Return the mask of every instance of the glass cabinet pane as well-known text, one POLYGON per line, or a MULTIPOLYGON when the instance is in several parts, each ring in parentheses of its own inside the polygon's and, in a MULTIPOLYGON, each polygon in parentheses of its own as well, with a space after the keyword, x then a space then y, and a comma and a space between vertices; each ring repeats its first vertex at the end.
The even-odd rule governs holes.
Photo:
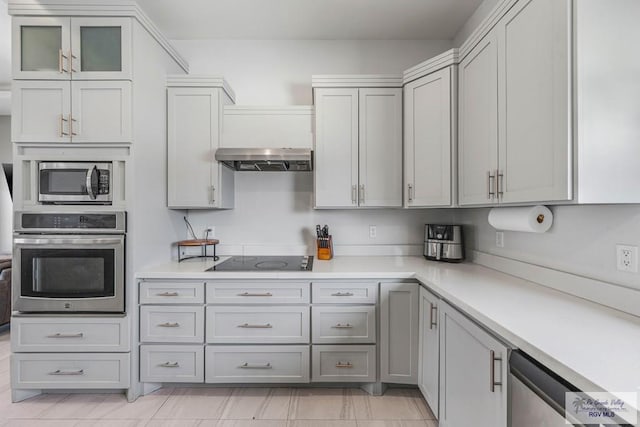
POLYGON ((80 28, 80 43, 81 71, 122 71, 121 38, 121 27, 117 26, 101 27, 88 26, 80 28))
POLYGON ((57 71, 59 67, 59 54, 62 47, 62 27, 54 26, 21 26, 21 71, 57 71))

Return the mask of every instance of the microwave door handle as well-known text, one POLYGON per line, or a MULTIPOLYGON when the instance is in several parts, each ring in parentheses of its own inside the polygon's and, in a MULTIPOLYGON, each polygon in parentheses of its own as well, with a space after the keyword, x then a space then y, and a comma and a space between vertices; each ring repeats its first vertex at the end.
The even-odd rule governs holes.
MULTIPOLYGON (((94 200, 96 199, 96 195, 92 184, 94 180, 94 175, 97 178, 98 171, 97 166, 92 167, 94 168, 88 170, 87 172, 86 181, 86 190, 91 199, 94 200)), ((97 180, 96 178, 96 183, 98 180, 98 178, 97 180)))

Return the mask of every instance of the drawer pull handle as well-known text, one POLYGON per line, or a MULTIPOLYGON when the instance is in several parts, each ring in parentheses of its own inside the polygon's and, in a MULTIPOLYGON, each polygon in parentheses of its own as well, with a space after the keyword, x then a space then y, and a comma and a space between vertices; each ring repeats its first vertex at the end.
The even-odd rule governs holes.
POLYGON ((247 362, 243 363, 245 364, 240 365, 240 368, 245 369, 271 369, 273 368, 271 364, 269 363, 267 363, 263 365, 251 365, 247 362))
POLYGON ((269 292, 261 293, 254 293, 245 292, 238 294, 238 296, 247 297, 269 297, 273 296, 273 294, 269 292))
POLYGON ((430 322, 429 329, 432 329, 437 326, 437 306, 436 306, 432 303, 430 303, 430 322), (435 320, 434 319, 434 312, 436 313, 435 320))
POLYGON ((167 322, 163 323, 157 325, 160 327, 169 327, 173 328, 178 327, 180 326, 178 322, 170 323, 171 322, 167 322))
POLYGON ((163 293, 158 293, 157 296, 168 297, 174 297, 179 296, 179 293, 177 292, 161 292, 163 293))
POLYGON ((353 328, 353 326, 347 323, 348 324, 341 324, 339 323, 331 327, 333 328, 348 329, 353 328))
POLYGON ((243 328, 272 328, 272 325, 268 323, 266 324, 253 324, 243 323, 245 324, 238 325, 238 327, 243 328))
POLYGON ((67 334, 61 333, 54 333, 56 334, 48 335, 47 338, 81 338, 83 337, 83 333, 71 333, 67 334))
POLYGON ((58 370, 51 372, 48 373, 48 375, 84 375, 84 370, 82 369, 75 371, 66 371, 58 369, 58 370))
POLYGON ((337 292, 332 294, 331 295, 331 296, 335 296, 339 297, 346 296, 351 296, 355 295, 351 292, 337 292))
POLYGON ((180 367, 179 363, 177 362, 166 362, 162 364, 160 364, 160 367, 172 368, 176 368, 180 367))
POLYGON ((351 362, 339 362, 335 365, 336 367, 337 368, 353 368, 353 366, 351 362))

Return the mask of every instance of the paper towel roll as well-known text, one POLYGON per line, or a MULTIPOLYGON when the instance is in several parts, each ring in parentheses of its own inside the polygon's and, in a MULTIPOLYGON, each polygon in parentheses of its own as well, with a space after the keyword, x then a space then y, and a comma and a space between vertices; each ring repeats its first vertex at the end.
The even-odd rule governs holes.
POLYGON ((516 207, 494 208, 490 210, 488 217, 489 224, 498 230, 544 233, 551 227, 553 220, 553 214, 547 207, 540 205, 531 207, 516 207))

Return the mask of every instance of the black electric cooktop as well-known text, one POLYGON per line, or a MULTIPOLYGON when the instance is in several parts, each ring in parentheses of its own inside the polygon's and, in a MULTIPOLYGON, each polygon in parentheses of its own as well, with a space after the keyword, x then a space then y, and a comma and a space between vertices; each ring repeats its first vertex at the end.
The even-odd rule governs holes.
POLYGON ((206 270, 207 271, 237 271, 241 272, 254 271, 311 271, 313 264, 313 256, 233 256, 228 259, 206 270))

